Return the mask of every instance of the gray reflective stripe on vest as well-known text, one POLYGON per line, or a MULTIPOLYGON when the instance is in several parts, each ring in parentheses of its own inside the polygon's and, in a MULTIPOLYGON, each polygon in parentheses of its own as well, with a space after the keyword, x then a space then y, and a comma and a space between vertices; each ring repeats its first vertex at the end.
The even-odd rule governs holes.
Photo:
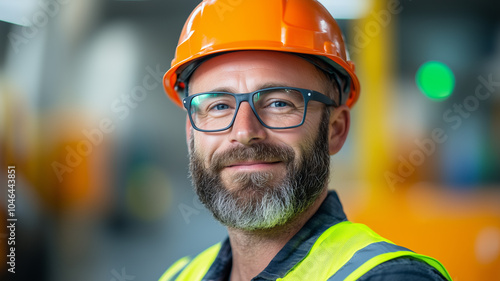
POLYGON ((389 243, 385 242, 377 242, 369 245, 357 251, 348 262, 347 262, 332 276, 327 281, 341 281, 346 279, 349 275, 366 262, 372 258, 381 254, 392 252, 403 251, 410 251, 409 249, 389 243))

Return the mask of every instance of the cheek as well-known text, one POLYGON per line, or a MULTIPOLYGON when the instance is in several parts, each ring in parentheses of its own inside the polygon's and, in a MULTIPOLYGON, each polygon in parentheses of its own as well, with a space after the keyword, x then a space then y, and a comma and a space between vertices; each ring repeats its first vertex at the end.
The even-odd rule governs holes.
POLYGON ((306 151, 310 150, 311 143, 310 139, 312 139, 310 135, 314 133, 308 130, 296 130, 303 127, 302 126, 297 128, 292 133, 291 131, 281 135, 277 138, 275 143, 279 143, 281 145, 291 148, 294 152, 295 161, 294 159, 295 164, 298 164, 304 153, 306 151))
POLYGON ((292 129, 284 134, 282 138, 283 143, 293 147, 297 147, 299 149, 306 147, 313 141, 318 133, 319 125, 319 120, 311 120, 311 118, 306 118, 302 126, 292 129))
POLYGON ((296 161, 300 161, 301 157, 309 152, 313 149, 315 140, 318 136, 319 124, 319 120, 311 120, 311 118, 305 120, 304 124, 296 129, 298 130, 293 133, 291 133, 283 139, 283 144, 291 146, 295 153, 296 161))
POLYGON ((198 156, 201 157, 205 164, 206 165, 210 165, 209 161, 218 148, 221 147, 221 141, 217 138, 212 136, 200 135, 200 133, 194 131, 193 138, 194 144, 193 142, 194 148, 198 156))

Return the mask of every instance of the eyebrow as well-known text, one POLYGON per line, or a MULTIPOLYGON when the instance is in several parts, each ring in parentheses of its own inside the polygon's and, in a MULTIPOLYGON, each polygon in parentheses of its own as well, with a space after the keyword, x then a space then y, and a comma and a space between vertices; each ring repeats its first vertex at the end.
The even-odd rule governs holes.
MULTIPOLYGON (((271 88, 278 87, 292 87, 292 86, 280 83, 272 82, 268 82, 266 83, 260 84, 255 91, 257 91, 261 89, 271 88)), ((218 87, 206 92, 216 92, 235 93, 229 87, 221 86, 223 87, 218 87)))

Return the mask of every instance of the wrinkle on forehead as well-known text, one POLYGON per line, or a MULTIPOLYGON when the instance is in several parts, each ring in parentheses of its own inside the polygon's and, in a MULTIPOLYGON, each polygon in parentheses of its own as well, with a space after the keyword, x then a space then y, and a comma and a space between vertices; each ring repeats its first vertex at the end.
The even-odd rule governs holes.
POLYGON ((284 53, 268 51, 239 51, 241 52, 228 53, 210 59, 203 63, 193 74, 190 81, 190 85, 191 93, 205 92, 224 87, 225 91, 238 93, 254 91, 260 89, 262 85, 269 84, 280 84, 286 86, 305 88, 322 92, 321 81, 315 66, 295 55, 284 53))

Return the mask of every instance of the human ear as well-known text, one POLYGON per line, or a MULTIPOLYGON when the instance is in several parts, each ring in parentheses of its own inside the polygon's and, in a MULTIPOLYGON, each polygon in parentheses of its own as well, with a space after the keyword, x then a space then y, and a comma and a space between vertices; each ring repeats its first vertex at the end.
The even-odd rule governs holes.
POLYGON ((330 115, 329 126, 329 154, 333 155, 339 152, 343 145, 347 137, 349 131, 350 125, 350 109, 346 105, 342 105, 332 110, 330 115))

